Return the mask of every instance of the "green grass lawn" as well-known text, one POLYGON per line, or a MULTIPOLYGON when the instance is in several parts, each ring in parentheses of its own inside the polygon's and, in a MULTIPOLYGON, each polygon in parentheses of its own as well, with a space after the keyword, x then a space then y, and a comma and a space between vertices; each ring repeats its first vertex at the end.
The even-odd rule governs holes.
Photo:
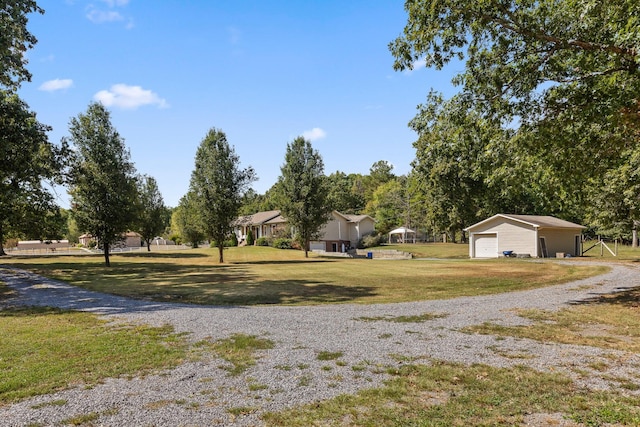
MULTIPOLYGON (((0 328, 2 332, 0 350, 0 404, 14 402, 31 396, 55 392, 73 385, 90 386, 99 382, 104 378, 131 375, 174 367, 183 361, 188 347, 181 337, 172 333, 172 328, 125 325, 114 326, 92 314, 45 308, 14 308, 0 310, 0 328)), ((6 287, 0 283, 0 289, 6 287)))
POLYGON ((525 425, 560 425, 566 418, 584 426, 621 425, 638 425, 640 421, 640 399, 636 396, 625 396, 616 392, 592 391, 577 387, 567 376, 555 373, 542 373, 523 366, 511 368, 498 368, 477 364, 471 366, 435 361, 426 365, 415 365, 389 370, 393 377, 383 387, 361 391, 354 395, 342 395, 326 401, 304 405, 276 413, 265 414, 263 418, 269 426, 341 426, 345 425, 370 426, 505 426, 524 425, 528 417, 533 417, 534 422, 525 425))
MULTIPOLYGON (((594 246, 598 241, 587 241, 583 243, 583 250, 591 249, 587 251, 581 259, 595 260, 618 261, 626 262, 630 261, 635 262, 640 262, 640 248, 634 248, 629 245, 617 244, 617 255, 615 256, 610 253, 606 248, 602 248, 599 246, 594 246)), ((613 251, 616 252, 616 245, 610 241, 605 244, 613 251)))
MULTIPOLYGON (((302 252, 251 247, 228 249, 225 253, 226 264, 218 265, 216 250, 204 249, 186 251, 142 253, 112 256, 112 268, 104 268, 102 256, 62 256, 3 258, 2 262, 92 289, 124 295, 160 300, 215 304, 276 304, 371 303, 430 299, 511 291, 555 284, 604 272, 608 268, 580 263, 530 262, 519 260, 407 260, 401 261, 304 258, 302 252)), ((639 399, 612 392, 591 392, 576 387, 568 378, 558 374, 544 374, 521 367, 502 369, 481 365, 466 366, 434 361, 425 365, 407 366, 389 371, 394 377, 383 387, 266 415, 264 419, 268 425, 512 425, 520 423, 533 413, 549 418, 549 424, 558 423, 557 413, 588 426, 609 423, 632 426, 640 422, 639 399)), ((53 392, 76 384, 92 385, 107 377, 133 375, 174 366, 190 355, 189 346, 169 328, 126 325, 108 325, 94 315, 44 308, 0 310, 2 341, 0 348, 0 404, 12 402, 34 395, 53 392)), ((253 349, 270 347, 270 341, 235 334, 227 340, 201 345, 227 359, 239 372, 254 363, 253 349)), ((594 322, 603 317, 611 324, 611 315, 590 310, 572 322, 594 322)), ((0 283, 0 299, 12 297, 12 292, 0 283)), ((420 255, 432 259, 429 244, 420 255)), ((460 250, 463 245, 455 245, 450 251, 460 250)), ((518 335, 513 331, 499 331, 505 334, 518 335)))
POLYGON ((489 294, 528 289, 571 281, 605 272, 607 267, 578 264, 563 265, 552 262, 534 262, 511 259, 481 260, 393 260, 342 259, 313 257, 306 259, 301 251, 275 249, 267 247, 236 247, 225 250, 225 264, 218 264, 216 249, 201 249, 178 252, 156 252, 113 255, 111 268, 104 267, 102 256, 54 256, 23 258, 5 258, 2 262, 89 289, 131 297, 202 304, 227 305, 279 304, 294 305, 337 303, 356 303, 369 304, 452 298, 460 296, 489 294))

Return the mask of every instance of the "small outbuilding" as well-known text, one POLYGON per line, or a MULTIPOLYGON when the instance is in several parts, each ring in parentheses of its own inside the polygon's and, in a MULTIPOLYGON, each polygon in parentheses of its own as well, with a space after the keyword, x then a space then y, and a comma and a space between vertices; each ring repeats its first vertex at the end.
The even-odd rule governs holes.
POLYGON ((587 227, 550 216, 498 214, 465 229, 469 234, 469 258, 496 258, 509 254, 513 255, 545 258, 550 257, 581 256, 582 230, 587 227))
POLYGON ((393 238, 395 235, 395 242, 400 243, 415 243, 416 239, 416 231, 406 227, 400 227, 389 232, 389 237, 388 239, 389 243, 393 243, 393 238))

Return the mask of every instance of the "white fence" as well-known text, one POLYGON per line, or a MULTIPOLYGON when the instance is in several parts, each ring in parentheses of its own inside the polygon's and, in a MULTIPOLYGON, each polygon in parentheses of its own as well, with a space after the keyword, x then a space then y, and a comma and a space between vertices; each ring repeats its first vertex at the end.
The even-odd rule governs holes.
MULTIPOLYGON (((35 248, 31 249, 11 248, 5 248, 5 252, 10 255, 16 255, 14 256, 25 255, 74 255, 97 254, 102 254, 103 250, 97 249, 79 248, 77 247, 69 246, 62 248, 35 248)), ((191 249, 191 246, 181 245, 151 245, 151 252, 153 252, 191 249)), ((110 252, 112 254, 139 252, 147 252, 147 248, 145 245, 140 247, 111 248, 110 252)))

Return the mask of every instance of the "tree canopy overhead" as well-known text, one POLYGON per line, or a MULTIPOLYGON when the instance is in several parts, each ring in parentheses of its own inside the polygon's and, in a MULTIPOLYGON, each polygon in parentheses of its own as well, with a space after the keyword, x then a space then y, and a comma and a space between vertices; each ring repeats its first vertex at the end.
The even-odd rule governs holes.
MULTIPOLYGON (((635 0, 604 2, 596 0, 482 0, 471 2, 460 2, 456 0, 406 0, 405 7, 409 18, 403 34, 389 45, 395 59, 394 68, 401 70, 412 67, 419 60, 425 60, 427 66, 440 69, 453 59, 467 59, 464 73, 456 77, 455 82, 484 101, 494 104, 499 100, 505 105, 520 106, 517 112, 524 115, 529 102, 536 98, 544 83, 571 84, 614 76, 623 81, 633 81, 636 89, 640 75, 640 3, 635 0)), ((619 99, 628 106, 633 103, 633 99, 619 99)), ((638 94, 628 86, 629 94, 638 94)))
POLYGON ((27 29, 28 13, 45 13, 33 0, 4 0, 0 9, 0 59, 0 85, 12 90, 17 88, 22 82, 31 80, 31 74, 26 68, 27 60, 25 52, 37 43, 37 39, 27 29))

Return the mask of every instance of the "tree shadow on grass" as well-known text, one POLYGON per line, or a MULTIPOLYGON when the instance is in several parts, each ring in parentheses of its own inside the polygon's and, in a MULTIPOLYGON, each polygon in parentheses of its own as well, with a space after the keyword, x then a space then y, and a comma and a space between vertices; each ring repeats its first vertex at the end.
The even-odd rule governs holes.
POLYGON ((201 258, 206 258, 211 256, 205 253, 185 252, 150 252, 146 251, 144 252, 120 253, 114 253, 110 255, 117 257, 121 256, 124 258, 151 258, 178 259, 201 258))
POLYGON ((267 280, 228 286, 217 287, 218 295, 210 295, 219 305, 308 305, 329 304, 353 302, 366 298, 376 296, 375 288, 363 286, 346 286, 323 282, 312 282, 300 280, 267 280))
POLYGON ((376 295, 375 288, 363 286, 345 286, 317 280, 262 280, 245 266, 232 264, 214 265, 201 265, 125 263, 121 262, 109 268, 97 263, 79 265, 63 263, 48 264, 41 269, 23 266, 54 279, 48 279, 33 275, 14 280, 13 288, 31 294, 37 305, 49 305, 47 301, 55 302, 55 306, 67 309, 78 309, 103 313, 122 313, 173 309, 171 305, 161 303, 174 303, 216 306, 287 305, 311 305, 352 302, 376 295), (73 283, 77 286, 71 286, 67 282, 73 283))
POLYGON ((304 259, 302 260, 275 260, 253 261, 246 261, 230 262, 230 264, 235 265, 282 265, 293 264, 291 265, 310 263, 331 263, 336 262, 336 260, 320 259, 304 259))
POLYGON ((573 301, 571 305, 603 305, 601 304, 617 305, 636 308, 640 307, 640 288, 620 288, 614 293, 594 296, 594 297, 578 301, 573 301))

